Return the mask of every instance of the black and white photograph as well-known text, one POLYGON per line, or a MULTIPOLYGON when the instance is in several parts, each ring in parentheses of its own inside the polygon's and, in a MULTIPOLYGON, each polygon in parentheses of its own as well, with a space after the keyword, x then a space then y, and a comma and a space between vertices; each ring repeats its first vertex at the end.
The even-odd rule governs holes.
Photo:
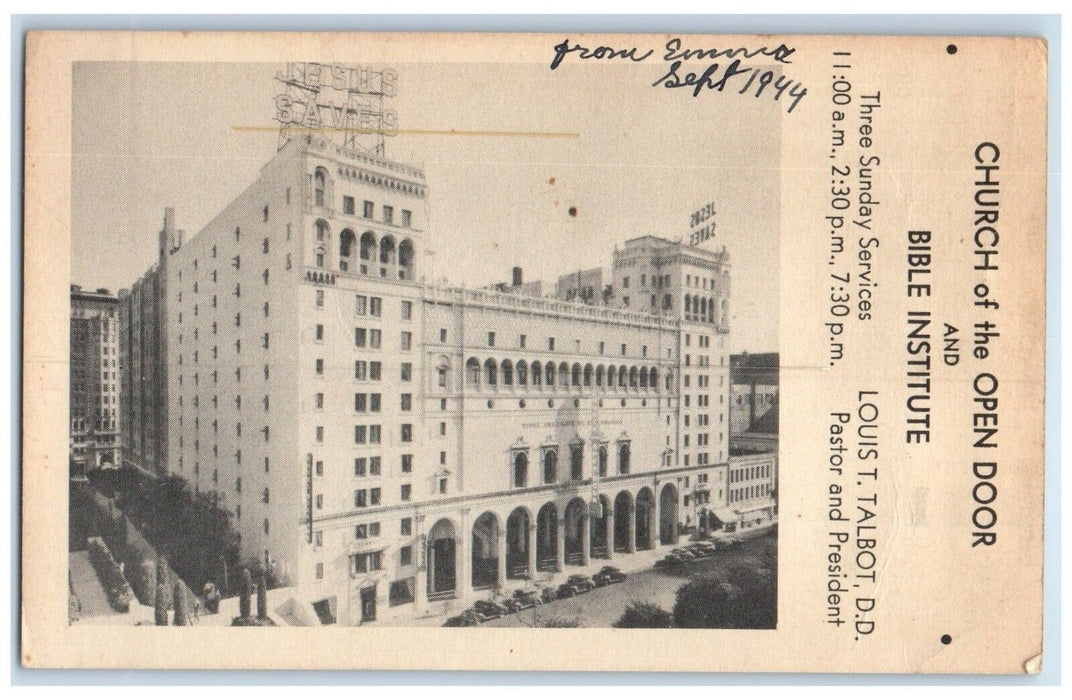
POLYGON ((536 72, 526 65, 336 63, 282 60, 272 63, 79 62, 73 65, 70 335, 69 621, 71 625, 568 627, 773 629, 777 626, 779 374, 780 133, 784 104, 681 100, 653 92, 648 100, 623 99, 634 67, 572 60, 568 45, 556 47, 557 67, 536 72))

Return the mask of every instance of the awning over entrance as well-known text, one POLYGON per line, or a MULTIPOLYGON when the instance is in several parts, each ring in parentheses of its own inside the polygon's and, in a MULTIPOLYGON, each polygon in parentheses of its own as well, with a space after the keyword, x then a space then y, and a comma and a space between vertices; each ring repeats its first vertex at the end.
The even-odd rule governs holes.
POLYGON ((776 506, 774 499, 766 499, 763 501, 749 505, 749 507, 740 509, 739 511, 742 515, 762 510, 776 506))
POLYGON ((711 511, 717 519, 723 523, 729 523, 736 522, 739 518, 738 512, 730 508, 722 508, 718 509, 711 511))

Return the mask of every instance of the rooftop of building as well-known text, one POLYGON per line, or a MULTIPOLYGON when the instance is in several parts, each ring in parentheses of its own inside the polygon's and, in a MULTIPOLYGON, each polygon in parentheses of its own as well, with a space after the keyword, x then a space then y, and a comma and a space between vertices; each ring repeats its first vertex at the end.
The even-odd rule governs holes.
POLYGON ((117 302, 119 297, 106 288, 98 288, 94 290, 83 289, 80 285, 70 284, 70 292, 72 300, 90 301, 107 302, 112 301, 117 302))

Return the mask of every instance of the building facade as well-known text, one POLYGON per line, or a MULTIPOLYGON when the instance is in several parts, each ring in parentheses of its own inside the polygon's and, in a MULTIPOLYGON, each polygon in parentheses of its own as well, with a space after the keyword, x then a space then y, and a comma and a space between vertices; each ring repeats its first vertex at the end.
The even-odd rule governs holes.
POLYGON ((122 358, 120 414, 122 418, 123 465, 154 477, 168 474, 168 384, 167 269, 169 255, 182 245, 183 232, 176 229, 174 211, 169 208, 165 211, 163 225, 157 236, 157 262, 128 290, 121 291, 119 308, 120 322, 119 350, 122 358))
POLYGON ((244 554, 265 562, 325 618, 349 625, 420 613, 448 601, 525 580, 540 580, 636 551, 674 543, 729 498, 728 256, 649 236, 635 238, 613 253, 612 270, 565 275, 554 284, 525 283, 516 269, 510 283, 477 291, 423 283, 428 187, 421 169, 346 149, 312 134, 288 141, 249 187, 197 235, 168 251, 158 268, 166 279, 167 464, 199 491, 210 491, 234 514, 244 554))
POLYGON ((72 479, 84 479, 88 471, 101 468, 116 468, 120 463, 120 446, 119 435, 122 425, 119 407, 120 386, 118 377, 122 368, 118 346, 119 328, 119 299, 107 289, 85 290, 76 285, 71 285, 70 382, 70 470, 72 479))

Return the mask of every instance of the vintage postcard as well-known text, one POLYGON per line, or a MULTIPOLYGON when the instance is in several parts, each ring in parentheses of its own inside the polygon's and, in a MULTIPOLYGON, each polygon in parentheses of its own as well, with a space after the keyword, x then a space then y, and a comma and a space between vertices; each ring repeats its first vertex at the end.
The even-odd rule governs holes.
POLYGON ((1039 38, 631 35, 88 33, 31 33, 26 50, 22 663, 28 667, 1036 673, 1042 662, 1047 47, 1039 38))

